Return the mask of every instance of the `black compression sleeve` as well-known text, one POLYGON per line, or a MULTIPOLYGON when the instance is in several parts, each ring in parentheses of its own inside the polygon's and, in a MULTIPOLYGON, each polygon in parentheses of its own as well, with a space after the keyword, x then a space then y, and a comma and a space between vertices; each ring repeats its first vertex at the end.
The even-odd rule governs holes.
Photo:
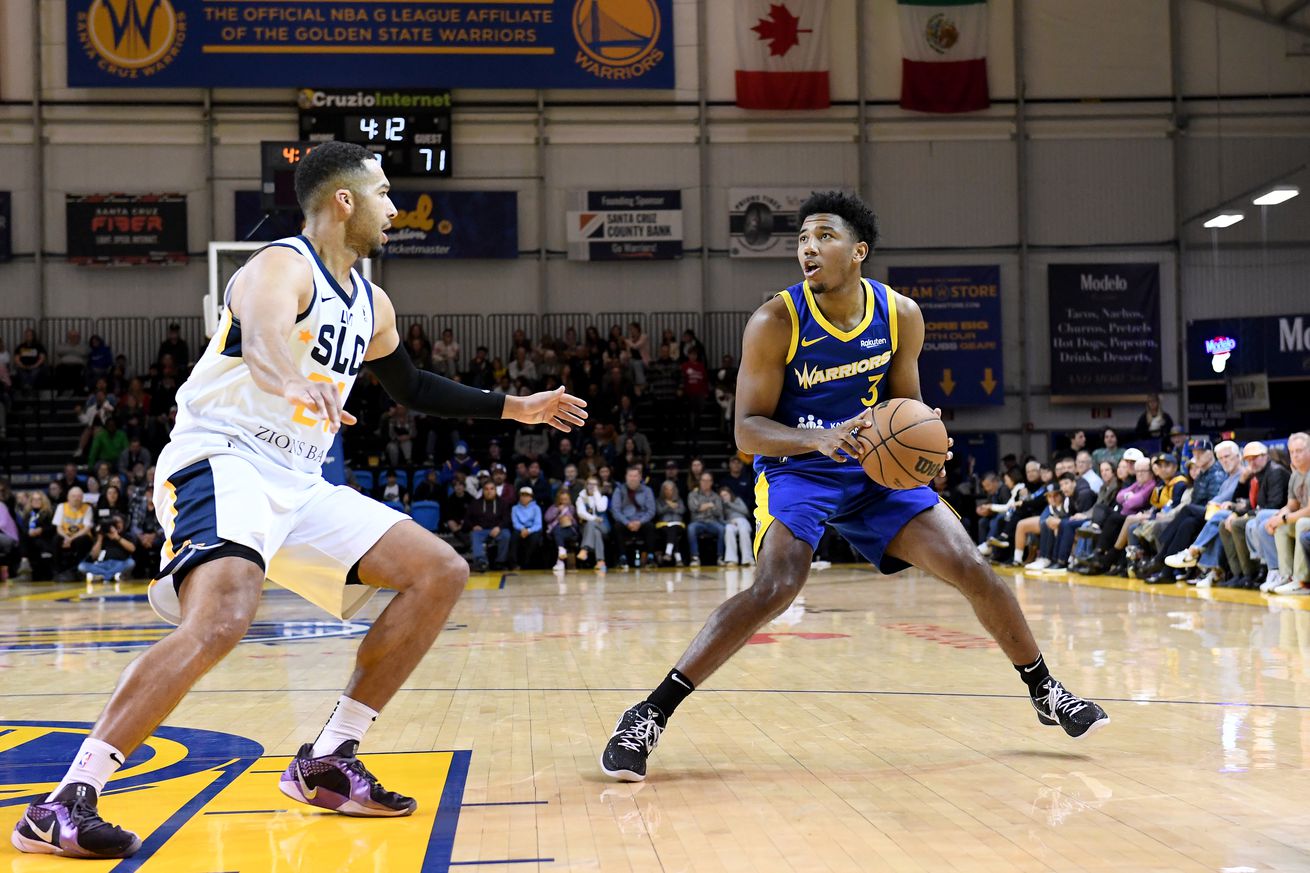
POLYGON ((398 346, 391 354, 368 362, 369 367, 392 398, 421 414, 453 418, 472 418, 499 419, 503 415, 505 395, 469 387, 439 375, 418 370, 408 356, 402 346, 398 346))

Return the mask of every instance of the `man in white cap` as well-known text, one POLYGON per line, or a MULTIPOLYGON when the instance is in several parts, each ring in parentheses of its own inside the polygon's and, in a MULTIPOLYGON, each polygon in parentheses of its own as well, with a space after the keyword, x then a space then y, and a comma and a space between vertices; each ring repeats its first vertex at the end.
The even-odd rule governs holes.
POLYGON ((1271 585, 1268 579, 1262 589, 1278 594, 1302 596, 1310 595, 1310 561, 1304 549, 1298 547, 1298 541, 1310 531, 1310 434, 1298 432, 1289 436, 1287 443, 1292 467, 1286 504, 1264 522, 1257 534, 1263 553, 1267 553, 1267 541, 1272 539, 1281 585, 1271 585))
MULTIPOLYGON (((1261 510, 1277 510, 1286 504, 1289 474, 1286 468, 1269 458, 1266 444, 1252 440, 1242 449, 1248 470, 1245 493, 1239 483, 1233 513, 1220 526, 1220 539, 1230 568, 1234 574, 1227 587, 1256 589, 1263 582, 1269 569, 1259 561, 1258 552, 1255 556, 1247 532, 1248 525, 1253 522, 1259 523, 1258 514, 1261 510)), ((1272 517, 1272 512, 1264 517, 1272 517)))

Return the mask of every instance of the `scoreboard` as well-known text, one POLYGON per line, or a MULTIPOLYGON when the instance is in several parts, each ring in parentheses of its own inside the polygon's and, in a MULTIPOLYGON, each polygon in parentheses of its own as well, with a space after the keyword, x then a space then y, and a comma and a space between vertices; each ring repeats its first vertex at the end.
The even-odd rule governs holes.
POLYGON ((304 89, 298 95, 300 140, 307 142, 339 140, 360 144, 379 154, 384 172, 393 177, 448 177, 452 175, 451 120, 451 92, 447 90, 417 91, 338 91, 304 89))

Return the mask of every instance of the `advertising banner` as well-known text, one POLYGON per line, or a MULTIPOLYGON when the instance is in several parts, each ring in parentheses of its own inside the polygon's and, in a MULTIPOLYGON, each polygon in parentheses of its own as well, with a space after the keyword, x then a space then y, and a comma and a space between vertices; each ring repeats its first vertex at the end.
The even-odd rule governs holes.
POLYGON ((462 0, 453 3, 418 0, 66 0, 67 78, 70 87, 150 87, 497 88, 617 88, 670 89, 674 87, 673 0, 462 0))
POLYGON ((914 299, 922 311, 925 330, 923 347, 919 358, 920 388, 925 403, 931 407, 948 407, 1000 405, 1004 402, 1001 302, 999 292, 1000 266, 984 266, 912 267, 893 267, 888 270, 888 283, 898 292, 914 299))
POLYGON ((1125 264, 1048 264, 1050 363, 1050 389, 1053 397, 1114 396, 1141 395, 1161 391, 1160 300, 1159 264, 1153 263, 1125 264))
POLYGON ((71 263, 87 265, 185 264, 188 259, 187 209, 186 196, 182 194, 137 195, 108 194, 104 195, 66 195, 67 255, 71 263))
POLYGON ((647 191, 570 191, 567 217, 568 258, 572 260, 651 260, 680 258, 683 253, 683 217, 680 190, 651 190, 647 191))
POLYGON ((1187 329, 1187 378, 1189 382, 1220 381, 1232 375, 1264 373, 1271 379, 1310 378, 1310 309, 1304 314, 1198 320, 1189 323, 1187 329))
POLYGON ((729 188, 729 255, 735 258, 789 258, 796 256, 796 236, 799 222, 797 211, 814 190, 834 190, 837 185, 817 188, 729 188))
POLYGON ((389 239, 383 257, 467 259, 510 259, 518 257, 517 214, 517 191, 477 192, 453 190, 425 192, 392 190, 389 194, 398 212, 387 235, 389 239))

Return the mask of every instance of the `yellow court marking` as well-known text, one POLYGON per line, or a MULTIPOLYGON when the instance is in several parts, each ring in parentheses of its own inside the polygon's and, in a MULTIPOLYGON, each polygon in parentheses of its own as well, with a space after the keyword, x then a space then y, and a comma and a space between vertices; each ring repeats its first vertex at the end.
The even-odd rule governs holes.
POLYGON ((1028 581, 1040 581, 1124 591, 1138 592, 1173 597, 1204 600, 1283 609, 1310 611, 1310 597, 1267 595, 1252 590, 1221 588, 1199 588, 1189 585, 1176 583, 1151 585, 1135 579, 1109 576, 1086 576, 1075 573, 1031 575, 1012 568, 996 568, 998 572, 1028 581))
POLYGON ((466 583, 465 590, 497 590, 503 587, 504 574, 497 572, 492 573, 475 573, 470 575, 466 583))
POLYGON ((364 755, 367 765, 383 784, 401 789, 419 802, 418 811, 410 816, 386 820, 351 818, 298 803, 278 790, 279 775, 291 762, 290 756, 262 757, 201 809, 140 868, 145 873, 212 873, 217 870, 287 873, 294 871, 385 871, 389 873, 420 873, 432 839, 437 813, 454 757, 452 752, 364 755))

